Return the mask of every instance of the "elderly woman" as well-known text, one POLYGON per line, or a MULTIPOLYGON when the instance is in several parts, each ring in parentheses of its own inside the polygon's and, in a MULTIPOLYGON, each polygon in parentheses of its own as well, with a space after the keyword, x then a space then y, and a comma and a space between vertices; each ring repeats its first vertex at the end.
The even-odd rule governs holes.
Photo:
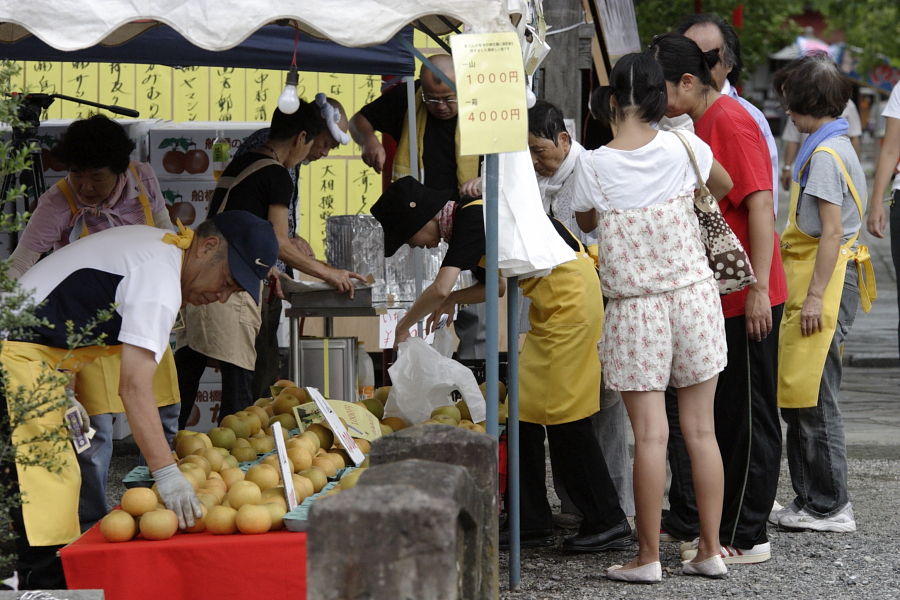
MULTIPOLYGON (((43 253, 58 249, 82 237, 116 226, 144 224, 172 230, 172 225, 154 173, 149 165, 129 160, 134 145, 121 125, 100 114, 89 118, 72 122, 51 154, 67 166, 68 175, 40 197, 16 248, 10 258, 10 274, 15 280, 36 263, 43 253)), ((80 372, 74 382, 75 395, 90 415, 91 425, 96 431, 89 448, 78 455, 82 478, 78 517, 85 529, 107 512, 105 487, 111 454, 113 414, 125 412, 118 394, 119 376, 119 359, 117 355, 98 359, 80 372)), ((168 351, 163 357, 154 379, 154 391, 167 438, 171 441, 177 429, 179 398, 172 355, 168 351)))

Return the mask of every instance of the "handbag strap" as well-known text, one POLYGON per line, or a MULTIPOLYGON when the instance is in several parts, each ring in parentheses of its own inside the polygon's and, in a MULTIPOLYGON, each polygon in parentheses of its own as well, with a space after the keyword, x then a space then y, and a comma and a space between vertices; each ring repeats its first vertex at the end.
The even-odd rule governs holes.
POLYGON ((686 150, 696 177, 698 187, 700 191, 699 198, 695 196, 695 205, 704 212, 708 212, 713 209, 712 204, 705 206, 702 205, 710 202, 709 198, 714 198, 711 193, 702 177, 700 170, 693 151, 689 143, 680 132, 674 130, 670 131, 678 138, 686 150))
POLYGON ((220 177, 217 183, 216 188, 225 190, 225 194, 219 207, 217 214, 224 212, 231 191, 249 176, 266 167, 273 165, 283 166, 280 162, 268 157, 254 161, 249 165, 236 176, 230 177, 220 177))

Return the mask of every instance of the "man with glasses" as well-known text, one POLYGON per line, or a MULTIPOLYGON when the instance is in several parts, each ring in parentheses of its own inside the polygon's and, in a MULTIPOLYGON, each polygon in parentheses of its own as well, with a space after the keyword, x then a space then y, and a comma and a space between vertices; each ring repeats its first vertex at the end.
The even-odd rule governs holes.
MULTIPOLYGON (((461 184, 478 176, 478 156, 459 156, 458 106, 455 91, 423 64, 415 85, 415 136, 420 179, 426 187, 438 191, 452 190, 457 197, 461 184)), ((385 149, 375 132, 386 134, 398 142, 391 167, 391 182, 410 174, 410 138, 408 129, 406 84, 401 84, 391 89, 356 113, 350 120, 350 133, 354 141, 362 147, 362 160, 380 174, 388 161, 385 149)), ((460 310, 455 322, 455 330, 460 339, 459 356, 465 359, 483 358, 484 331, 480 324, 483 304, 460 310)), ((456 82, 452 59, 447 53, 429 56, 429 61, 450 81, 456 82)))

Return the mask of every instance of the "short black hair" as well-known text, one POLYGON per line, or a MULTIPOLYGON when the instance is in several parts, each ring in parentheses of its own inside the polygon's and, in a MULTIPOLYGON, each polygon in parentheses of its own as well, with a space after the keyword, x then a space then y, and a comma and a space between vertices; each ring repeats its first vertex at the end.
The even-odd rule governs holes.
POLYGON ((793 113, 812 116, 817 118, 830 117, 837 118, 843 113, 852 93, 852 85, 849 80, 840 70, 831 58, 824 53, 796 59, 775 74, 773 78, 773 88, 782 100, 783 105, 793 113))
POLYGON ((597 88, 593 91, 590 100, 591 116, 607 125, 622 117, 624 110, 631 107, 636 108, 639 116, 644 122, 656 122, 665 114, 667 103, 666 87, 662 68, 653 56, 647 52, 626 54, 617 61, 609 77, 610 85, 597 88), (614 115, 610 105, 610 98, 615 98, 618 108, 614 115))
POLYGON ((70 124, 57 144, 51 151, 52 156, 64 164, 67 170, 76 171, 107 168, 116 175, 124 173, 128 168, 131 153, 136 146, 120 124, 103 115, 97 114, 86 119, 78 120, 70 124))
POLYGON ((561 110, 553 104, 543 100, 538 100, 533 107, 528 110, 528 127, 529 133, 537 137, 547 139, 556 144, 560 133, 567 132, 561 110))
POLYGON ((300 106, 293 114, 287 114, 276 108, 273 114, 268 136, 269 140, 278 141, 291 139, 302 131, 306 131, 306 141, 313 140, 326 126, 319 107, 300 98, 300 106))
POLYGON ((678 33, 666 33, 653 38, 649 50, 662 67, 665 80, 676 84, 684 74, 690 74, 697 77, 704 85, 715 88, 709 69, 718 62, 719 56, 716 49, 703 53, 694 41, 678 33))
POLYGON ((724 42, 723 57, 725 64, 732 68, 727 77, 728 81, 733 85, 737 85, 743 68, 742 55, 740 41, 734 28, 718 15, 709 13, 704 13, 685 16, 674 31, 683 34, 692 27, 698 25, 715 25, 719 30, 724 42))

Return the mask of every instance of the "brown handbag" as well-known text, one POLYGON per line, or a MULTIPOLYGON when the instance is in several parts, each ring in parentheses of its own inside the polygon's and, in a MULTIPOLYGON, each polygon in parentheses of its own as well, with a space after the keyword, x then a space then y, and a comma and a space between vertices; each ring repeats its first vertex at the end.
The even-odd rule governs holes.
POLYGON ((688 141, 678 131, 673 131, 686 149, 697 180, 698 190, 694 197, 694 208, 700 227, 701 238, 706 249, 708 260, 718 286, 720 295, 730 294, 757 282, 749 259, 739 240, 722 216, 716 198, 711 194, 702 177, 696 159, 688 141))

